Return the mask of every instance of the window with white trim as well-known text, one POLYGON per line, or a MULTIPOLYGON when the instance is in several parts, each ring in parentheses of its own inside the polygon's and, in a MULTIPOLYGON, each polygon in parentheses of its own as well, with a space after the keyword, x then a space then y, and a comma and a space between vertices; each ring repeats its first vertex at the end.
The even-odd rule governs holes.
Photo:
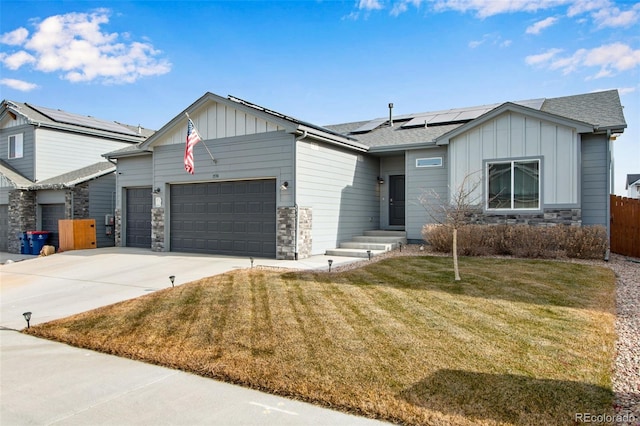
POLYGON ((487 208, 493 210, 540 210, 540 159, 533 160, 522 160, 491 162, 487 162, 487 192, 487 208))
POLYGON ((24 157, 23 156, 23 134, 17 134, 8 136, 8 159, 20 158, 24 157))
POLYGON ((442 162, 442 157, 433 157, 429 158, 417 158, 416 161, 416 167, 420 168, 421 167, 442 167, 443 161, 442 162))

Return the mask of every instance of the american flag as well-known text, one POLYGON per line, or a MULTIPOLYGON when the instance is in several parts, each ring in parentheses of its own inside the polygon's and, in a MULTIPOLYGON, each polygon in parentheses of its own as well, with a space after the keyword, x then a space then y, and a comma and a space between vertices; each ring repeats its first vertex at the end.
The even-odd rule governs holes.
POLYGON ((193 149, 196 144, 202 140, 195 126, 190 118, 188 120, 188 125, 186 142, 184 158, 184 163, 185 169, 189 174, 194 174, 194 164, 193 149))

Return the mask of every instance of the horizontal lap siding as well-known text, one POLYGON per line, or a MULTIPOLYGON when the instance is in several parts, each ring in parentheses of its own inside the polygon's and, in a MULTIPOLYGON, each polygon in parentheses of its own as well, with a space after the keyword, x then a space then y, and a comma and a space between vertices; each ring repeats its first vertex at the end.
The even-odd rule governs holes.
POLYGON ((34 168, 35 164, 34 153, 34 128, 30 125, 21 125, 0 130, 0 158, 27 179, 34 180, 35 174, 34 168), (9 150, 8 145, 9 136, 18 134, 23 134, 23 156, 20 158, 8 159, 9 150))
POLYGON ((36 133, 37 141, 35 154, 37 179, 43 180, 87 166, 95 163, 104 161, 102 154, 133 145, 128 143, 76 134, 45 129, 38 129, 36 133))
POLYGON ((115 211, 115 191, 116 179, 115 174, 109 174, 89 182, 89 218, 95 219, 96 223, 96 236, 98 248, 114 246, 114 235, 106 235, 105 216, 106 214, 114 215, 115 211))
POLYGON ((448 164, 446 147, 439 147, 437 148, 411 151, 407 151, 406 156, 407 195, 406 200, 406 230, 408 239, 417 240, 422 239, 421 229, 425 224, 434 222, 420 200, 424 194, 432 200, 431 191, 435 191, 444 202, 448 202, 448 164), (416 159, 421 158, 430 158, 432 157, 442 157, 443 161, 443 167, 424 167, 420 168, 416 167, 416 159))
POLYGON ((322 254, 328 249, 335 248, 341 242, 348 241, 354 236, 361 235, 366 230, 379 228, 379 186, 377 182, 377 176, 379 172, 379 160, 374 158, 321 143, 311 143, 302 141, 297 143, 297 177, 298 205, 303 208, 312 207, 312 254, 322 254))
POLYGON ((608 161, 606 136, 602 135, 583 135, 581 144, 582 148, 581 156, 582 158, 581 185, 582 215, 582 225, 599 225, 608 226, 608 206, 607 202, 608 198, 608 161))
POLYGON ((194 149, 194 158, 195 172, 192 176, 185 171, 183 162, 184 144, 161 145, 154 148, 154 188, 161 188, 161 193, 156 196, 165 209, 165 241, 170 242, 176 231, 171 229, 170 193, 172 185, 188 183, 215 182, 262 179, 269 178, 274 179, 277 189, 285 181, 290 183, 288 191, 276 190, 273 220, 273 224, 275 228, 275 209, 280 206, 292 206, 294 202, 293 165, 293 135, 282 132, 270 132, 261 134, 240 136, 230 138, 209 140, 198 143, 194 149), (216 158, 214 163, 206 149, 216 158))
MULTIPOLYGON (((123 195, 123 190, 127 188, 149 186, 151 186, 153 180, 152 163, 152 156, 150 154, 145 156, 127 157, 121 158, 117 160, 117 185, 116 192, 123 195)), ((117 198, 116 203, 116 208, 123 209, 127 209, 123 204, 123 196, 117 198)))

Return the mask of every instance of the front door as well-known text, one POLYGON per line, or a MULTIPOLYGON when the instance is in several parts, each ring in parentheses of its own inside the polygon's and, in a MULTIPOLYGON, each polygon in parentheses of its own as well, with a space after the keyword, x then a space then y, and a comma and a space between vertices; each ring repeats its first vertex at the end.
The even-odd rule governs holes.
POLYGON ((405 175, 391 175, 389 178, 389 226, 405 226, 405 175))

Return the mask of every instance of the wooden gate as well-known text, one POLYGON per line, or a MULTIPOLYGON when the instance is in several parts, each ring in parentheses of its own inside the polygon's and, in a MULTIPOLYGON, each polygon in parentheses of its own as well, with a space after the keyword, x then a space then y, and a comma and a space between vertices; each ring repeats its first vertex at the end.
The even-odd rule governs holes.
POLYGON ((612 195, 610 197, 610 218, 611 223, 610 244, 612 252, 628 256, 640 258, 640 199, 635 199, 612 195))

